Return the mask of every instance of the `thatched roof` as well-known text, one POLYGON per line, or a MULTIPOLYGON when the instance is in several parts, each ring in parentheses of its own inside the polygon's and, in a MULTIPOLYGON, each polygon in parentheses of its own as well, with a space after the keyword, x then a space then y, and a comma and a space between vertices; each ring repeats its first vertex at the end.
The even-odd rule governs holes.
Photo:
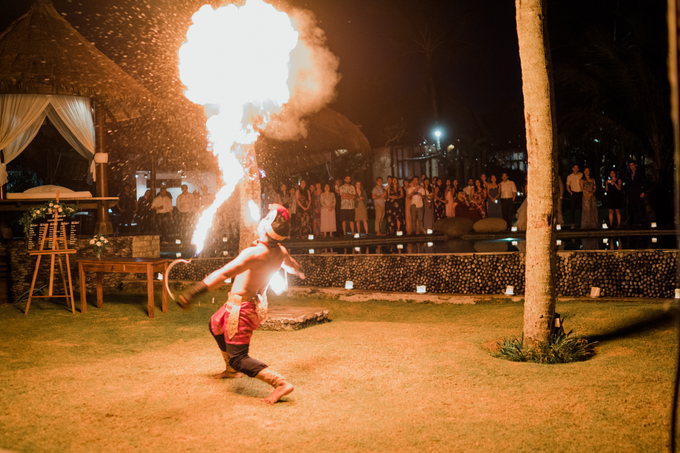
POLYGON ((76 31, 55 9, 50 0, 36 0, 28 12, 10 25, 0 36, 0 94, 46 94, 91 97, 102 102, 117 117, 122 108, 129 114, 129 110, 146 106, 154 99, 151 93, 76 31))
POLYGON ((339 151, 336 155, 361 153, 365 156, 372 151, 369 141, 358 126, 354 124, 345 116, 329 108, 324 108, 307 118, 307 138, 295 141, 281 141, 268 139, 265 134, 256 142, 255 146, 259 162, 267 167, 278 162, 285 166, 286 170, 295 173, 316 167, 329 161, 331 152, 339 151))

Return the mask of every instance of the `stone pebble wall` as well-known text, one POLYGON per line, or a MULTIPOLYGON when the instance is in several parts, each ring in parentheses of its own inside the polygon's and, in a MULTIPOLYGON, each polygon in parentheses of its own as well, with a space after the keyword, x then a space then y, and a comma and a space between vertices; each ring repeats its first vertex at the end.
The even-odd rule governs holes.
MULTIPOLYGON (((436 255, 363 255, 346 256, 300 255, 294 257, 304 269, 306 276, 305 281, 289 275, 289 284, 293 286, 344 287, 347 280, 352 281, 354 289, 381 291, 416 292, 416 286, 425 285, 427 291, 433 293, 476 294, 504 294, 507 286, 513 286, 515 295, 524 295, 525 253, 487 253, 436 255)), ((580 251, 558 252, 556 282, 558 296, 588 297, 592 286, 600 287, 602 297, 626 297, 673 298, 676 285, 676 272, 677 252, 660 250, 650 251, 580 251)), ((228 259, 211 259, 207 260, 195 260, 189 265, 178 264, 171 272, 171 280, 198 281, 226 263, 228 259)))
POLYGON ((170 281, 199 281, 203 279, 211 273, 220 268, 232 260, 232 258, 207 258, 205 259, 194 259, 190 264, 178 263, 171 269, 170 276, 170 281))
MULTIPOLYGON (((29 291, 37 257, 28 254, 27 246, 24 239, 3 242, 0 251, 4 250, 9 256, 11 284, 11 296, 13 301, 18 300, 25 292, 29 291)), ((122 236, 120 237, 109 237, 110 244, 103 257, 160 257, 160 244, 158 236, 122 236)), ((78 270, 76 259, 93 258, 93 251, 88 238, 77 239, 76 247, 77 253, 69 256, 70 261, 73 289, 75 294, 79 293, 78 270)), ((103 278, 103 285, 104 291, 118 290, 122 289, 122 279, 133 277, 131 274, 115 273, 104 273, 103 278)), ((49 256, 43 256, 36 282, 36 289, 49 284, 50 262, 49 256)), ((58 263, 55 259, 54 294, 65 294, 59 271, 58 263)), ((96 274, 87 272, 86 277, 86 286, 88 293, 94 293, 96 289, 96 274)), ((67 267, 61 255, 65 273, 67 267)))

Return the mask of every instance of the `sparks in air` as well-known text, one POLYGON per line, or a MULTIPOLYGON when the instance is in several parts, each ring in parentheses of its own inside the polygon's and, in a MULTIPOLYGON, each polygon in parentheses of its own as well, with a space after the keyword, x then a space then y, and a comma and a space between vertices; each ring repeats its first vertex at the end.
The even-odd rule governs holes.
MULTIPOLYGON (((179 50, 179 65, 180 79, 186 87, 185 96, 192 102, 209 107, 218 113, 209 117, 206 123, 213 152, 217 158, 225 185, 217 192, 215 200, 201 215, 192 239, 198 254, 202 250, 217 209, 228 199, 244 174, 243 167, 234 153, 240 146, 252 144, 258 139, 258 131, 264 128, 274 114, 279 113, 290 98, 289 82, 291 67, 290 54, 298 44, 299 35, 287 14, 260 0, 248 0, 243 6, 238 7, 232 4, 215 9, 208 5, 203 6, 192 18, 193 22, 187 33, 186 41, 179 50)), ((255 208, 249 205, 250 216, 259 221, 259 207, 251 201, 255 208)))

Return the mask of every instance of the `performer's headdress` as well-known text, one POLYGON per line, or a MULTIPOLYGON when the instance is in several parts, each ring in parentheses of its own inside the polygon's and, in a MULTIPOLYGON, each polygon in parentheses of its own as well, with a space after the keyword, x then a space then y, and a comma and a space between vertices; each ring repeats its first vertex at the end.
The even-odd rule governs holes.
POLYGON ((269 214, 262 220, 260 225, 271 239, 278 242, 282 241, 287 238, 290 234, 291 227, 290 222, 290 213, 284 206, 275 203, 269 205, 269 214))

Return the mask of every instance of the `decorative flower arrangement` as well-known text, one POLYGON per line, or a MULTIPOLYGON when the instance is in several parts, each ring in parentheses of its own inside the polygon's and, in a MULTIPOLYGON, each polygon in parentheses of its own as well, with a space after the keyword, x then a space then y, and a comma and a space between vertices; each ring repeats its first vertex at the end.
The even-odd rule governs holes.
POLYGON ((106 234, 97 234, 91 239, 89 243, 93 248, 93 252, 96 258, 99 259, 108 246, 109 242, 106 234))
POLYGON ((72 204, 58 203, 54 200, 50 200, 43 205, 38 207, 32 207, 26 210, 18 223, 23 227, 25 237, 28 238, 30 226, 31 224, 52 214, 53 210, 56 209, 59 214, 66 217, 73 217, 77 211, 77 206, 72 204))

